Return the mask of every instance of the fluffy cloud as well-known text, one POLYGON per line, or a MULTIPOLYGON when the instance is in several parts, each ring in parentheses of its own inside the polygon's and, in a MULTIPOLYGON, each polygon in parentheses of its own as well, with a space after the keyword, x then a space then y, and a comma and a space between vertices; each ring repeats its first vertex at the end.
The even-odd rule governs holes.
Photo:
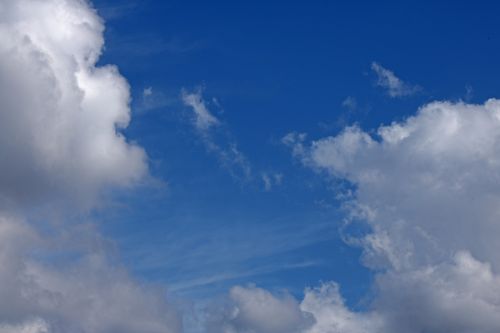
POLYGON ((120 132, 130 121, 128 84, 113 66, 95 67, 103 45, 103 23, 85 0, 0 0, 0 178, 0 332, 19 333, 126 333, 146 332, 155 333, 180 332, 180 324, 175 312, 165 301, 163 291, 136 283, 119 264, 114 264, 104 250, 96 246, 100 237, 97 232, 84 233, 73 230, 75 223, 59 223, 57 232, 44 226, 44 233, 39 232, 37 225, 25 220, 28 212, 42 204, 58 203, 62 200, 80 212, 95 205, 101 191, 115 187, 128 187, 141 181, 148 175, 146 155, 142 148, 128 142, 120 132))
POLYGON ((29 203, 67 197, 90 203, 101 189, 107 186, 127 186, 139 182, 147 173, 146 155, 140 147, 129 143, 119 131, 129 123, 129 86, 114 66, 95 67, 103 46, 103 23, 86 1, 68 0, 54 1, 20 0, 0 2, 0 94, 0 158, 2 169, 0 176, 0 197, 3 202, 29 203))
POLYGON ((226 306, 219 306, 213 311, 209 320, 209 332, 240 333, 298 333, 311 326, 314 322, 312 314, 302 311, 298 302, 289 295, 275 296, 265 290, 254 287, 234 287, 230 292, 226 306))
POLYGON ((299 302, 289 295, 274 295, 267 291, 256 287, 234 287, 230 292, 228 298, 228 304, 224 307, 219 306, 209 319, 209 332, 240 333, 359 333, 381 332, 382 320, 374 313, 365 314, 352 312, 345 306, 344 301, 340 295, 338 285, 334 283, 328 283, 313 289, 306 289, 303 300, 299 302))
POLYGON ((376 84, 381 87, 387 90, 388 95, 394 98, 398 97, 402 97, 412 95, 418 92, 421 88, 418 86, 411 85, 403 81, 395 75, 393 71, 385 68, 376 62, 372 62, 371 67, 372 71, 376 74, 377 78, 376 84))
MULTIPOLYGON (((444 102, 436 102, 423 106, 416 115, 402 122, 380 127, 375 136, 355 127, 348 127, 338 135, 307 143, 305 135, 293 133, 286 136, 283 141, 304 164, 334 179, 348 180, 355 189, 342 195, 349 222, 362 220, 372 228, 365 237, 347 239, 364 248, 364 263, 378 272, 372 309, 364 314, 376 317, 379 324, 371 326, 369 332, 429 332, 433 333, 458 332, 496 332, 500 330, 500 275, 500 246, 497 239, 500 234, 500 101, 492 99, 481 105, 444 102)), ((346 330, 326 329, 321 332, 350 332, 346 330)), ((334 318, 339 312, 331 310, 334 318)))
MULTIPOLYGON (((180 324, 175 312, 164 301, 163 291, 137 284, 131 279, 123 268, 110 262, 106 253, 93 244, 83 251, 79 247, 78 240, 74 239, 73 246, 64 245, 65 256, 71 253, 71 260, 56 264, 49 257, 59 255, 53 249, 65 243, 61 238, 42 236, 32 227, 21 220, 6 217, 0 219, 0 297, 2 301, 0 305, 0 332, 33 333, 93 332, 106 333, 133 333, 140 332, 157 333, 180 332, 180 324)), ((99 237, 95 234, 88 233, 89 237, 99 237)), ((85 237, 80 232, 79 240, 85 237)))
POLYGON ((432 266, 417 268, 400 272, 392 271, 380 276, 377 282, 378 296, 374 304, 375 311, 384 317, 384 325, 383 330, 375 332, 407 332, 411 333, 428 332, 436 333, 455 332, 465 333, 472 332, 488 333, 500 331, 500 277, 493 272, 490 264, 478 261, 465 250, 457 253, 451 261, 432 266))
MULTIPOLYGON (((383 262, 386 267, 402 269, 436 263, 451 257, 460 250, 469 250, 478 260, 490 262, 495 270, 500 269, 500 244, 495 240, 500 231, 499 216, 500 184, 500 100, 489 100, 483 105, 472 105, 460 103, 436 102, 422 107, 417 115, 402 122, 379 128, 376 138, 356 127, 347 128, 341 134, 313 142, 310 147, 302 148, 302 159, 308 165, 328 172, 331 176, 348 180, 357 187, 351 206, 371 224, 375 232, 366 239, 366 248, 373 264, 383 262)), ((300 152, 300 142, 296 148, 300 152)))
POLYGON ((307 289, 303 300, 301 303, 301 309, 306 312, 311 313, 315 319, 315 324, 304 332, 307 333, 362 333, 379 332, 381 327, 382 321, 376 314, 372 313, 365 314, 353 312, 348 309, 344 303, 339 291, 339 286, 335 283, 331 282, 314 289, 307 289))

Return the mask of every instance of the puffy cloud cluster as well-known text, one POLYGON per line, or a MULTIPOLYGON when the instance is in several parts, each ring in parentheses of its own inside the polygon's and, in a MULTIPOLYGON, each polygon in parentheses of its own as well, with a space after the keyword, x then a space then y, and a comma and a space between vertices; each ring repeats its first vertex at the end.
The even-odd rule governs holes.
MULTIPOLYGON (((335 179, 346 179, 356 190, 343 195, 350 222, 358 220, 368 223, 372 230, 364 237, 348 240, 363 247, 365 264, 379 272, 374 286, 375 296, 369 311, 362 314, 371 316, 377 324, 367 326, 367 332, 428 332, 432 333, 459 332, 496 332, 500 330, 500 261, 498 237, 500 232, 500 101, 492 99, 480 106, 462 103, 436 102, 423 106, 416 115, 402 122, 380 127, 374 136, 355 126, 347 128, 337 136, 320 139, 309 144, 304 134, 290 133, 282 141, 291 147, 293 154, 306 165, 335 179)), ((331 327, 318 332, 350 332, 331 327)), ((338 317, 339 311, 330 311, 330 318, 338 317)), ((352 313, 354 323, 360 320, 352 313)))
POLYGON ((340 294, 338 285, 334 283, 328 283, 313 289, 307 289, 301 304, 288 294, 277 296, 265 290, 254 287, 235 287, 229 292, 228 303, 224 308, 219 306, 209 319, 209 332, 238 333, 361 333, 379 332, 381 321, 376 314, 368 314, 354 313, 347 308, 340 294))
POLYGON ((294 298, 287 294, 280 296, 275 296, 265 290, 254 287, 233 287, 230 292, 226 306, 220 306, 213 311, 209 320, 209 332, 240 333, 288 333, 301 332, 312 324, 314 320, 311 314, 301 310, 299 304, 294 298))
POLYGON ((103 46, 103 22, 85 0, 29 0, 9 1, 5 0, 0 2, 0 118, 0 158, 2 169, 0 176, 0 196, 2 201, 19 203, 51 200, 55 198, 70 197, 90 204, 96 193, 106 186, 128 186, 141 180, 147 173, 146 155, 140 147, 127 142, 119 130, 127 126, 130 119, 128 84, 114 66, 95 67, 103 46))
POLYGON ((326 171, 331 175, 349 180, 357 188, 350 207, 371 224, 375 232, 364 239, 369 262, 391 268, 402 269, 437 263, 450 258, 459 251, 468 249, 478 260, 490 262, 496 270, 500 269, 500 245, 496 240, 500 232, 500 140, 500 100, 489 100, 483 105, 472 105, 460 103, 436 102, 422 107, 416 116, 408 118, 404 123, 395 123, 379 128, 376 138, 356 127, 347 128, 341 134, 313 142, 311 146, 302 150, 302 159, 307 164, 326 171))
MULTIPOLYGON (((180 331, 180 324, 176 314, 165 301, 163 291, 136 283, 121 266, 110 261, 106 252, 85 244, 82 233, 72 231, 70 225, 60 224, 61 230, 73 240, 68 242, 55 235, 39 232, 38 227, 26 219, 26 212, 39 205, 63 202, 79 209, 86 209, 95 204, 102 190, 135 185, 148 175, 146 155, 142 148, 128 142, 119 131, 128 125, 130 118, 128 84, 114 66, 96 67, 103 45, 103 23, 86 0, 0 0, 0 191, 0 332, 17 333, 134 333, 138 332, 163 333, 180 331)), ((99 239, 98 233, 92 232, 87 237, 99 239)))

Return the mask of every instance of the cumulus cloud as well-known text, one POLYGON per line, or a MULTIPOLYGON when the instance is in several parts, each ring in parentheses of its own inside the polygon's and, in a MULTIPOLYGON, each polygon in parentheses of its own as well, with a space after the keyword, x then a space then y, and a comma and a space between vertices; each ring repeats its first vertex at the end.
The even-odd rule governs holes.
POLYGON ((376 85, 386 89, 388 95, 394 98, 398 97, 402 97, 412 95, 416 93, 422 89, 418 86, 417 86, 406 83, 396 76, 393 71, 385 68, 376 62, 372 62, 371 67, 372 71, 376 74, 377 78, 376 85))
POLYGON ((362 333, 381 332, 382 324, 381 318, 372 313, 367 314, 352 312, 346 307, 340 294, 338 285, 332 282, 322 285, 316 288, 305 289, 303 301, 299 302, 289 294, 275 295, 263 289, 255 287, 234 287, 229 293, 225 308, 219 305, 209 318, 209 332, 241 333, 362 333))
MULTIPOLYGON (((175 312, 164 301, 164 290, 143 286, 132 280, 123 268, 111 262, 105 252, 94 245, 82 251, 77 240, 72 247, 64 245, 65 254, 74 253, 71 260, 55 265, 53 261, 48 259, 51 255, 58 255, 52 250, 65 242, 58 237, 43 236, 22 220, 2 217, 0 221, 0 284, 0 332, 39 333, 89 332, 110 333, 126 332, 130 333, 143 332, 157 333, 180 332, 180 323, 175 312), (47 259, 41 261, 33 252, 37 253, 47 259)), ((87 236, 99 237, 91 233, 87 236)))
POLYGON ((128 186, 138 182, 147 174, 146 154, 141 148, 126 141, 120 130, 126 127, 130 120, 129 103, 129 85, 114 66, 95 67, 103 46, 102 34, 104 27, 102 21, 85 1, 51 1, 22 0, 18 1, 2 1, 0 9, 0 37, 2 41, 0 48, 0 158, 2 169, 0 176, 0 196, 3 201, 26 202, 40 201, 60 197, 78 197, 79 201, 90 200, 105 186, 128 186))
MULTIPOLYGON (((348 215, 347 223, 358 221, 366 222, 372 230, 366 235, 358 238, 346 236, 346 240, 362 247, 364 251, 364 263, 376 271, 375 294, 370 310, 364 313, 379 322, 367 332, 430 332, 434 333, 457 332, 495 332, 500 330, 500 310, 499 289, 500 249, 497 239, 500 234, 499 214, 500 190, 500 101, 492 99, 481 105, 445 102, 434 102, 420 108, 417 114, 403 121, 380 127, 375 135, 364 131, 356 126, 348 127, 338 135, 307 143, 304 135, 290 133, 283 140, 304 164, 333 179, 343 179, 352 183, 356 190, 344 195, 344 206, 348 215)), ((345 332, 340 330, 325 329, 321 332, 345 332)), ((360 319, 352 317, 355 323, 360 319)))
POLYGON ((336 283, 331 282, 312 289, 306 289, 304 297, 301 303, 301 310, 312 314, 315 320, 315 324, 305 331, 307 333, 362 333, 379 332, 381 327, 382 322, 378 315, 373 313, 357 313, 348 309, 343 300, 340 294, 339 287, 336 283))
MULTIPOLYGON (((43 234, 38 230, 39 225, 27 220, 29 211, 41 204, 72 203, 79 213, 93 207, 103 190, 135 185, 148 176, 147 157, 142 148, 127 141, 120 131, 128 125, 130 119, 128 83, 114 66, 96 67, 103 45, 103 22, 85 0, 18 0, 0 2, 0 149, 0 332, 19 333, 67 333, 180 332, 180 324, 175 313, 165 301, 163 291, 136 283, 119 264, 115 264, 105 250, 85 244, 83 233, 72 230, 74 223, 59 223, 57 232, 45 225, 43 234), (60 229, 73 241, 69 242, 58 236, 60 229)), ((88 236, 96 240, 101 237, 95 231, 88 236)))
POLYGON ((325 171, 333 177, 345 178, 357 186, 354 202, 359 214, 363 214, 373 227, 381 231, 365 241, 371 243, 369 255, 374 261, 388 260, 386 266, 400 268, 431 264, 447 258, 464 249, 470 250, 476 258, 492 263, 495 269, 500 269, 499 244, 495 240, 500 231, 498 203, 500 196, 499 166, 500 116, 500 101, 492 99, 481 106, 461 103, 435 102, 422 107, 416 115, 402 122, 380 127, 376 138, 356 127, 349 127, 336 137, 329 137, 313 142, 309 148, 303 148, 302 158, 304 163, 325 171), (392 252, 399 254, 393 259, 392 252))
POLYGON ((209 318, 208 332, 241 333, 298 333, 311 326, 314 322, 312 314, 302 311, 298 302, 291 296, 287 294, 276 296, 265 290, 254 287, 242 287, 238 286, 231 289, 225 306, 218 305, 209 318))

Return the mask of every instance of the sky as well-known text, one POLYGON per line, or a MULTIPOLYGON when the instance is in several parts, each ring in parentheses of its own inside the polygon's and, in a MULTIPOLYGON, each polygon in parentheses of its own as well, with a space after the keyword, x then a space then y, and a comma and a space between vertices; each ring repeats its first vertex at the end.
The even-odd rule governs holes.
POLYGON ((500 331, 500 115, 500 81, 500 25, 495 14, 500 8, 492 2, 362 1, 290 3, 277 2, 110 0, 0 0, 0 333, 449 333, 490 333, 500 331))

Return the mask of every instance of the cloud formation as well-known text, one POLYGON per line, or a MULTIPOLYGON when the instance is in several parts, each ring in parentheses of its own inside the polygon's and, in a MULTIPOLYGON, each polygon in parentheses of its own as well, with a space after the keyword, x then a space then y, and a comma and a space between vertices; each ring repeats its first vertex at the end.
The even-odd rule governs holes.
POLYGON ((103 191, 119 187, 129 187, 141 182, 148 175, 147 158, 143 148, 127 141, 120 131, 128 125, 130 119, 128 83, 114 66, 96 67, 103 45, 103 22, 85 0, 6 0, 0 2, 0 156, 0 333, 94 333, 179 332, 181 328, 176 314, 165 301, 163 291, 136 283, 119 264, 115 264, 105 249, 98 246, 100 235, 96 232, 83 233, 73 229, 74 223, 59 223, 57 228, 44 227, 44 233, 39 231, 39 225, 27 220, 27 213, 41 204, 51 204, 63 201, 80 212, 93 207, 103 191), (62 233, 72 241, 63 240, 62 233))
POLYGON ((218 305, 212 312, 209 318, 208 333, 222 332, 227 333, 251 332, 268 333, 298 333, 311 326, 314 322, 312 314, 302 311, 299 304, 294 298, 289 295, 275 296, 265 290, 254 287, 240 287, 238 286, 231 289, 229 295, 227 304, 223 306, 218 305))
POLYGON ((271 191, 275 186, 279 186, 282 184, 283 180, 283 174, 281 173, 273 173, 263 172, 261 176, 262 180, 264 184, 264 190, 267 191, 271 191))
POLYGON ((129 97, 129 85, 114 66, 95 67, 104 43, 102 35, 104 28, 102 21, 85 1, 53 1, 22 0, 18 1, 2 1, 0 9, 0 37, 2 41, 0 48, 0 160, 3 167, 0 176, 0 200, 20 203, 51 200, 57 198, 77 198, 80 202, 91 201, 100 190, 109 186, 129 186, 140 181, 147 173, 146 154, 141 148, 128 142, 120 132, 130 122, 129 97))
POLYGON ((72 238, 73 246, 69 246, 62 238, 43 236, 32 227, 21 220, 10 218, 0 218, 0 296, 2 300, 0 307, 0 332, 13 332, 54 333, 77 332, 127 333, 146 332, 154 333, 179 332, 181 326, 175 312, 164 302, 164 290, 139 285, 131 279, 123 268, 111 262, 104 249, 95 244, 83 245, 81 239, 86 238, 97 243, 98 235, 92 232, 80 233, 78 237, 72 238), (35 251, 46 258, 61 255, 52 249, 62 246, 66 254, 73 253, 71 260, 55 264, 51 259, 41 260, 31 254, 35 251))
POLYGON ((197 89, 196 91, 190 92, 183 90, 181 95, 184 105, 190 108, 192 112, 192 118, 193 124, 197 132, 200 136, 208 152, 214 154, 218 159, 221 165, 228 170, 233 177, 241 181, 248 181, 252 176, 252 167, 246 156, 239 149, 237 143, 232 140, 228 140, 227 135, 222 138, 224 140, 218 140, 215 129, 221 126, 221 121, 210 112, 208 108, 207 103, 203 98, 202 93, 202 89, 197 89))
POLYGON ((384 88, 389 96, 394 98, 401 97, 409 96, 414 94, 420 91, 421 89, 420 87, 406 83, 396 76, 393 71, 385 68, 376 62, 372 62, 371 67, 372 71, 376 74, 377 78, 377 86, 384 88))
MULTIPOLYGON (((434 102, 420 108, 417 114, 403 121, 379 128, 375 136, 355 126, 346 128, 338 135, 307 143, 305 135, 293 133, 286 136, 283 141, 304 164, 333 179, 345 179, 355 187, 354 191, 344 193, 344 206, 349 216, 346 223, 363 222, 370 226, 371 232, 360 238, 346 236, 346 240, 362 247, 364 251, 363 263, 378 272, 374 286, 375 296, 369 311, 361 313, 377 322, 365 332, 389 333, 404 332, 416 333, 421 332, 443 333, 448 332, 495 332, 500 330, 500 262, 498 238, 500 231, 499 215, 500 189, 500 101, 492 99, 481 105, 445 102, 434 102)), ((349 331, 327 326, 321 332, 342 332, 349 331)), ((360 313, 351 313, 348 317, 358 323, 360 313)), ((336 317, 339 313, 331 312, 331 316, 336 317)))
POLYGON ((189 93, 186 91, 182 91, 182 99, 185 105, 191 107, 194 113, 194 123, 198 131, 204 132, 215 126, 220 124, 219 120, 209 111, 204 100, 203 99, 201 90, 199 89, 198 91, 189 93))
POLYGON ((299 303, 296 299, 287 294, 275 295, 263 289, 255 287, 234 287, 229 294, 224 307, 219 304, 208 316, 208 332, 241 333, 363 333, 380 332, 382 320, 372 313, 365 314, 352 312, 346 307, 340 294, 338 285, 332 282, 314 288, 306 289, 303 300, 299 303))

